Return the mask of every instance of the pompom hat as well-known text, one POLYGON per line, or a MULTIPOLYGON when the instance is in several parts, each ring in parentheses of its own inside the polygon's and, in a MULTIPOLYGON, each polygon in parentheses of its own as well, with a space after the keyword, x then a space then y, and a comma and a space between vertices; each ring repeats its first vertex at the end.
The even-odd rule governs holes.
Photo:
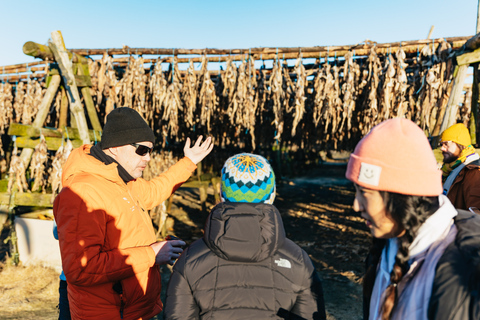
POLYGON ((138 112, 131 108, 127 107, 123 107, 119 108, 116 108, 107 115, 106 122, 103 129, 100 145, 102 149, 127 145, 134 143, 146 141, 155 142, 155 137, 154 132, 138 112))
POLYGON ((275 198, 275 175, 268 161, 263 157, 258 155, 247 153, 241 153, 227 159, 221 171, 222 176, 221 187, 221 196, 224 201, 229 202, 263 203, 272 204, 275 198))
POLYGON ((397 118, 384 121, 373 128, 357 145, 348 162, 346 178, 363 187, 375 190, 393 192, 407 195, 424 196, 439 196, 442 192, 441 170, 438 169, 435 157, 428 141, 424 133, 416 124, 409 120, 401 118, 397 118))

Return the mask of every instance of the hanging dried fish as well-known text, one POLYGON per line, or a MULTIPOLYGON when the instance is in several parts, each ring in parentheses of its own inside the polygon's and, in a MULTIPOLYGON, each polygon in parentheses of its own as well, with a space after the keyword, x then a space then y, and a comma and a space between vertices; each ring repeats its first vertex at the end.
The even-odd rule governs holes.
POLYGON ((236 87, 234 93, 227 110, 227 114, 229 118, 232 125, 243 123, 241 119, 243 115, 242 114, 247 93, 247 76, 245 72, 246 68, 246 64, 243 60, 238 68, 237 72, 237 76, 236 87))
POLYGON ((224 87, 222 93, 223 97, 227 98, 228 106, 232 103, 236 88, 237 80, 237 67, 233 60, 232 55, 227 58, 226 66, 226 70, 222 79, 224 83, 224 87))
POLYGON ((152 115, 145 109, 146 103, 146 95, 145 97, 147 77, 145 73, 144 64, 144 58, 140 57, 134 60, 133 75, 133 93, 134 99, 133 104, 133 108, 141 114, 148 123, 154 120, 146 117, 152 115))
POLYGON ((315 95, 314 102, 313 119, 316 128, 320 120, 326 118, 325 112, 329 107, 328 102, 327 95, 331 90, 334 84, 333 77, 332 73, 330 72, 331 66, 330 64, 326 64, 322 67, 320 66, 315 79, 314 85, 315 95))
POLYGON ((176 58, 173 58, 172 69, 172 83, 168 86, 167 93, 165 99, 163 103, 163 113, 162 120, 165 120, 167 123, 166 127, 169 132, 171 137, 175 137, 179 130, 178 123, 178 118, 180 114, 180 111, 183 111, 183 107, 180 94, 182 86, 177 63, 176 58))
POLYGON ((51 169, 50 167, 49 172, 49 183, 52 189, 52 193, 51 202, 53 202, 56 196, 62 188, 62 169, 70 153, 73 149, 72 142, 68 138, 65 143, 63 143, 56 152, 55 156, 53 157, 51 169))
POLYGON ((15 90, 15 94, 14 103, 13 107, 15 112, 15 122, 20 123, 22 119, 22 115, 24 107, 25 93, 25 84, 24 82, 20 82, 16 85, 15 90))
POLYGON ((246 93, 244 109, 243 116, 243 122, 244 126, 247 130, 251 137, 252 147, 253 151, 256 148, 255 133, 256 111, 258 106, 258 101, 256 100, 256 96, 257 82, 256 78, 255 61, 251 55, 248 60, 248 66, 246 72, 246 93))
POLYGON ((101 105, 103 99, 106 80, 107 62, 108 57, 107 53, 104 53, 102 59, 100 59, 99 63, 98 67, 97 65, 98 71, 94 69, 92 65, 92 70, 93 72, 97 71, 96 74, 97 100, 97 105, 101 105))
MULTIPOLYGON (((167 95, 167 88, 168 84, 163 72, 162 67, 162 63, 160 59, 157 59, 153 72, 148 85, 149 86, 149 90, 152 96, 151 101, 152 99, 152 104, 151 111, 152 115, 149 117, 153 119, 153 114, 160 114, 162 106, 167 95)), ((153 128, 153 123, 151 125, 153 128)))
POLYGON ((303 57, 299 56, 296 62, 295 66, 296 82, 294 87, 295 92, 294 107, 294 113, 292 127, 292 136, 296 136, 296 129, 298 125, 302 119, 305 112, 305 99, 306 101, 305 93, 305 89, 307 78, 305 69, 302 63, 302 58, 303 57))
POLYGON ((200 88, 199 97, 199 108, 201 109, 200 116, 200 121, 203 126, 207 125, 207 132, 211 132, 211 119, 217 107, 218 102, 216 95, 215 85, 211 79, 209 72, 207 68, 207 60, 205 54, 202 58, 202 63, 201 76, 199 77, 202 80, 200 88))
POLYGON ((380 122, 379 118, 378 103, 378 90, 380 83, 379 75, 381 71, 381 62, 376 52, 373 46, 367 59, 368 65, 368 71, 369 75, 367 80, 367 84, 368 96, 366 106, 367 111, 365 115, 367 117, 371 120, 363 119, 359 119, 359 122, 362 127, 360 129, 363 135, 369 132, 373 126, 380 122))
POLYGON ((25 173, 26 171, 24 163, 18 154, 18 150, 16 144, 15 144, 10 161, 9 176, 8 184, 7 188, 9 193, 11 193, 15 182, 16 187, 18 192, 22 193, 25 191, 29 191, 25 173))
MULTIPOLYGON (((12 106, 13 99, 12 90, 12 86, 8 83, 2 83, 0 87, 0 132, 2 135, 5 131, 5 128, 12 122, 13 112, 13 104, 12 106)), ((1 148, 1 139, 0 141, 0 154, 3 155, 3 148, 1 148)))
POLYGON ((343 74, 344 82, 342 86, 343 100, 343 104, 342 108, 343 110, 341 123, 339 127, 339 131, 343 131, 345 123, 347 123, 346 132, 347 130, 347 137, 350 138, 351 122, 352 114, 355 109, 355 65, 352 52, 348 52, 344 57, 345 61, 343 68, 343 74))
POLYGON ((40 136, 40 141, 35 148, 32 157, 30 164, 30 173, 31 179, 32 177, 34 181, 31 191, 37 191, 41 186, 42 190, 42 193, 45 193, 45 189, 47 181, 45 178, 45 169, 48 159, 48 150, 46 141, 43 135, 40 136))
POLYGON ((276 57, 268 82, 269 92, 269 96, 272 101, 274 117, 274 121, 276 132, 274 139, 280 140, 282 135, 284 126, 283 107, 283 101, 285 98, 285 94, 283 90, 283 84, 282 69, 278 57, 276 57))
POLYGON ((394 91, 395 93, 395 109, 397 110, 396 115, 398 117, 404 117, 408 107, 408 101, 406 96, 408 87, 409 87, 408 82, 406 71, 406 67, 409 65, 405 62, 406 54, 400 47, 396 54, 397 59, 396 70, 396 78, 394 91))
POLYGON ((382 102, 380 118, 382 121, 390 118, 390 114, 392 110, 392 103, 394 99, 395 95, 395 91, 396 77, 395 79, 396 71, 396 65, 394 57, 389 53, 385 61, 386 65, 383 72, 383 85, 382 98, 383 96, 382 102))
MULTIPOLYGON (((194 115, 196 110, 198 88, 197 87, 197 78, 195 72, 193 61, 190 61, 186 76, 185 76, 181 93, 184 105, 185 120, 186 126, 192 128, 195 123, 194 115)), ((203 94, 204 101, 201 102, 207 103, 210 97, 207 99, 206 95, 206 90, 208 89, 202 87, 204 95, 203 94)), ((210 121, 208 121, 208 127, 210 127, 210 121)), ((207 80, 211 82, 210 78, 207 80)), ((201 118, 203 119, 203 115, 201 118)), ((207 130, 210 131, 210 129, 207 130)))

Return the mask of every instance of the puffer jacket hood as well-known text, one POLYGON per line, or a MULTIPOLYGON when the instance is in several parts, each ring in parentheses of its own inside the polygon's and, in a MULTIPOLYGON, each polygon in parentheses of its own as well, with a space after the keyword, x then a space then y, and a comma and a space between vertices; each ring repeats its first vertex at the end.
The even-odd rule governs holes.
POLYGON ((283 223, 280 215, 278 211, 273 205, 268 204, 238 203, 224 202, 217 205, 212 211, 207 220, 205 228, 204 241, 211 251, 224 260, 243 262, 259 262, 273 255, 285 240, 285 233, 283 223))

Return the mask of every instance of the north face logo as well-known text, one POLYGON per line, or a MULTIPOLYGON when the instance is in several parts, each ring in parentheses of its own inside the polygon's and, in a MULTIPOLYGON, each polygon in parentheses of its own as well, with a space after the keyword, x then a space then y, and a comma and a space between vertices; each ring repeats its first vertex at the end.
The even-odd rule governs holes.
POLYGON ((273 261, 280 267, 289 268, 289 269, 291 268, 291 264, 290 261, 289 261, 285 259, 281 258, 278 260, 273 261))

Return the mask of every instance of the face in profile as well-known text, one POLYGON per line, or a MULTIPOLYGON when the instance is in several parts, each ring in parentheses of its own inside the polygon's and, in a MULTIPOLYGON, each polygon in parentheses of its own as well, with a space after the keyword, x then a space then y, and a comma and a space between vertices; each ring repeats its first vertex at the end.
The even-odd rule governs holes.
POLYGON ((458 159, 461 153, 460 149, 456 143, 452 141, 444 141, 440 143, 440 149, 442 152, 443 158, 443 162, 446 163, 451 163, 458 159))
POLYGON ((140 142, 136 144, 137 146, 131 145, 127 145, 116 148, 116 155, 115 159, 134 179, 141 177, 145 168, 150 160, 150 153, 148 152, 142 155, 135 153, 139 146, 145 146, 152 149, 153 145, 152 142, 148 141, 140 142))
POLYGON ((385 239, 397 237, 403 234, 403 230, 396 223, 388 212, 387 212, 383 197, 379 191, 370 189, 355 185, 356 193, 353 208, 356 212, 360 212, 362 217, 363 218, 373 237, 378 238, 383 238, 385 239))

